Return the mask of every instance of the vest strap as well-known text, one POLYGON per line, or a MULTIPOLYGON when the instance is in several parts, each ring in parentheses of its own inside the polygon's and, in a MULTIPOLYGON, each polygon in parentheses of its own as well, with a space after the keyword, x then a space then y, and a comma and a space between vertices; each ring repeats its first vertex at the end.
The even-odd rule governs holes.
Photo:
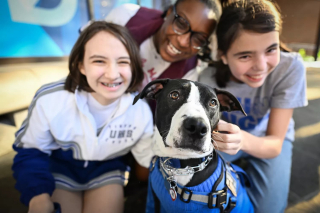
MULTIPOLYGON (((215 208, 219 208, 223 211, 227 213, 226 211, 230 211, 235 207, 236 203, 236 196, 230 196, 229 200, 227 200, 228 189, 227 185, 221 190, 219 190, 212 192, 207 193, 203 192, 199 192, 193 191, 185 187, 181 188, 175 181, 170 179, 160 166, 159 165, 162 176, 165 180, 165 187, 169 193, 170 187, 171 189, 174 184, 176 192, 180 195, 180 200, 185 203, 189 203, 191 201, 197 202, 202 204, 204 205, 208 205, 208 208, 212 209, 215 208), (223 204, 227 204, 224 208, 223 204)), ((221 161, 223 162, 221 166, 224 167, 222 174, 222 178, 219 179, 219 183, 216 184, 219 185, 221 181, 225 181, 226 177, 226 173, 227 171, 225 161, 221 161)))

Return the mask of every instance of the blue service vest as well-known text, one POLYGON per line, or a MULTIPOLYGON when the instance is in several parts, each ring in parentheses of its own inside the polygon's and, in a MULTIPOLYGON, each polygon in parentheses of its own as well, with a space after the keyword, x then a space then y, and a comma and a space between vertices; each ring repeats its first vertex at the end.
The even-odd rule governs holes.
MULTIPOLYGON (((156 212, 155 205, 155 199, 154 195, 156 195, 160 202, 160 213, 168 213, 172 212, 174 213, 197 212, 201 213, 210 212, 218 213, 226 211, 231 205, 236 203, 235 207, 229 212, 234 213, 253 213, 254 211, 253 206, 249 198, 245 189, 244 178, 245 173, 241 168, 234 165, 233 164, 231 169, 219 156, 217 167, 214 173, 205 181, 197 186, 189 187, 177 186, 181 188, 186 188, 185 192, 190 196, 189 190, 191 190, 193 194, 204 195, 209 195, 212 191, 213 186, 219 178, 221 173, 223 172, 222 178, 215 191, 225 190, 226 194, 225 203, 219 208, 217 208, 215 203, 212 203, 211 208, 208 207, 208 203, 205 203, 191 200, 187 203, 181 200, 181 195, 177 195, 177 200, 173 201, 166 186, 168 183, 161 173, 160 168, 160 162, 158 158, 155 162, 155 166, 151 162, 151 171, 149 176, 148 191, 146 213, 152 213, 156 212), (236 196, 232 194, 231 190, 226 186, 226 175, 227 170, 229 171, 236 183, 236 196)), ((213 195, 217 199, 217 195, 213 195)))

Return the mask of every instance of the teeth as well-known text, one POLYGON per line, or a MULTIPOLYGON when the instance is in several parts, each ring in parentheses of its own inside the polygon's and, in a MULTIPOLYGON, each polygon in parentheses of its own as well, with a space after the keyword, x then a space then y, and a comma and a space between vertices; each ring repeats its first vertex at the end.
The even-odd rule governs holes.
POLYGON ((122 83, 112 83, 114 84, 106 83, 101 83, 105 86, 110 87, 112 87, 110 88, 115 87, 121 84, 122 83))
POLYGON ((174 47, 171 43, 170 41, 169 44, 169 49, 175 54, 181 54, 181 51, 180 51, 174 47))
POLYGON ((254 75, 250 75, 248 76, 254 79, 260 79, 262 77, 261 73, 260 75, 256 75, 252 76, 254 75))

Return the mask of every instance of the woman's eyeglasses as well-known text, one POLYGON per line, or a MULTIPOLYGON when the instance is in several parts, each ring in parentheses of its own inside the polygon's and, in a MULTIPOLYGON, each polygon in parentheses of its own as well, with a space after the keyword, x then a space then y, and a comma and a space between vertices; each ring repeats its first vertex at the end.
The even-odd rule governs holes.
POLYGON ((205 46, 209 43, 206 37, 201 33, 192 31, 190 25, 188 21, 180 16, 176 13, 176 7, 174 4, 173 9, 174 16, 173 25, 172 23, 173 30, 176 34, 181 35, 185 34, 189 32, 191 33, 190 37, 190 41, 193 48, 198 49, 198 50, 205 46))

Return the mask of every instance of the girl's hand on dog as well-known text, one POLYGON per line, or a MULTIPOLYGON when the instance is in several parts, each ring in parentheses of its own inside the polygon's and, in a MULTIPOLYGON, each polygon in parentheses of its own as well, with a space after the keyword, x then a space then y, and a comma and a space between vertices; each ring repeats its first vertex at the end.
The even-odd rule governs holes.
POLYGON ((50 197, 49 194, 45 193, 36 196, 31 199, 29 203, 29 209, 28 213, 53 213, 54 211, 54 207, 53 202, 52 202, 50 197))
POLYGON ((224 152, 228 154, 233 155, 237 154, 240 149, 241 151, 241 149, 243 145, 243 137, 242 132, 238 126, 230 123, 228 123, 222 120, 220 120, 215 131, 212 132, 213 146, 214 144, 215 149, 224 152))

